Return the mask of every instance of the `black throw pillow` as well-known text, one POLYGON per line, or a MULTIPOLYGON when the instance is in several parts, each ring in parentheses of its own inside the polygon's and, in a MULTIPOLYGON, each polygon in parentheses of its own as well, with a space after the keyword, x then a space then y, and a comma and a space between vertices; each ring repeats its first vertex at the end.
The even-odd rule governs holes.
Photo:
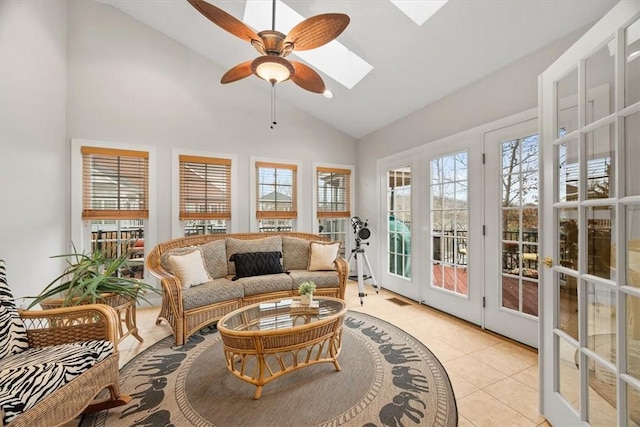
POLYGON ((283 273, 282 265, 280 260, 282 256, 282 252, 261 252, 237 253, 231 256, 229 260, 235 264, 236 275, 232 279, 233 281, 243 277, 247 277, 271 274, 283 273))

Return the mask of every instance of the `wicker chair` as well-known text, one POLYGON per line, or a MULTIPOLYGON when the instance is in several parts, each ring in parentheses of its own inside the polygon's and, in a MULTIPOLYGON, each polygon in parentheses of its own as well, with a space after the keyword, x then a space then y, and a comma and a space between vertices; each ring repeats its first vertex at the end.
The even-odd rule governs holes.
MULTIPOLYGON (((47 394, 23 412, 11 419, 6 425, 11 427, 28 426, 51 426, 58 425, 73 419, 83 412, 93 412, 125 404, 132 400, 130 396, 120 394, 117 343, 118 318, 114 309, 106 305, 95 304, 47 310, 29 311, 18 311, 18 315, 25 327, 28 346, 26 349, 24 340, 16 347, 23 347, 10 357, 19 356, 23 353, 28 354, 30 350, 57 345, 102 340, 110 347, 112 342, 113 352, 67 383, 47 394), (109 390, 110 396, 104 399, 94 399, 105 388, 109 390)), ((6 308, 14 304, 4 274, 4 262, 0 260, 0 303, 6 308)), ((5 408, 0 407, 0 427, 9 415, 5 408)), ((29 375, 24 381, 34 381, 29 375)), ((0 370, 3 374, 10 370, 0 370)))

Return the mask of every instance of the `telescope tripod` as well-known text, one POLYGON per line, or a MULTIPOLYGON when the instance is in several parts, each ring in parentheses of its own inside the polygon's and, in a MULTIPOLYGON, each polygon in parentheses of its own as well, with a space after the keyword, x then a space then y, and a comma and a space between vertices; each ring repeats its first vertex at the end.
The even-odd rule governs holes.
POLYGON ((360 239, 356 239, 356 248, 352 249, 348 262, 350 267, 352 257, 356 262, 356 266, 357 276, 348 276, 351 280, 357 277, 358 285, 358 294, 360 299, 361 307, 363 304, 363 299, 366 295, 364 289, 364 284, 365 280, 371 279, 376 292, 379 293, 379 286, 375 278, 369 261, 364 249, 362 248, 360 239), (369 275, 364 275, 364 268, 363 261, 365 262, 368 269, 369 275))

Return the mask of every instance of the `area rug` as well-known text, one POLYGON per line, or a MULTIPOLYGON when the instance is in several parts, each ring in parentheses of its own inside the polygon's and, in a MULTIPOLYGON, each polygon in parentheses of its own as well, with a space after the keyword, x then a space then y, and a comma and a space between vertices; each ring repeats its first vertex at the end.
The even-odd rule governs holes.
POLYGON ((265 385, 260 400, 253 400, 255 387, 231 375, 225 365, 222 342, 215 328, 201 331, 180 347, 173 346, 173 336, 165 338, 129 362, 121 371, 122 390, 134 399, 127 405, 85 416, 80 423, 80 427, 167 426, 240 426, 244 427, 279 426, 406 426, 457 426, 457 411, 455 398, 447 373, 435 356, 422 344, 399 328, 377 318, 350 310, 345 317, 342 349, 338 359, 343 370, 337 372, 331 362, 313 365, 287 374, 265 385))

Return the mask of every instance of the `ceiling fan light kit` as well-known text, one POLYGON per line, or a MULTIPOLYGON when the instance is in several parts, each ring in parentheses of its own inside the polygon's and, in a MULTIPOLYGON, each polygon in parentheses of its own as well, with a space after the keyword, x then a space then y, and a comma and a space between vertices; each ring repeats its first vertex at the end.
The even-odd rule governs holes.
POLYGON ((252 61, 251 66, 252 73, 272 84, 280 83, 289 79, 294 75, 295 70, 291 63, 282 57, 269 55, 270 56, 261 56, 252 61))

